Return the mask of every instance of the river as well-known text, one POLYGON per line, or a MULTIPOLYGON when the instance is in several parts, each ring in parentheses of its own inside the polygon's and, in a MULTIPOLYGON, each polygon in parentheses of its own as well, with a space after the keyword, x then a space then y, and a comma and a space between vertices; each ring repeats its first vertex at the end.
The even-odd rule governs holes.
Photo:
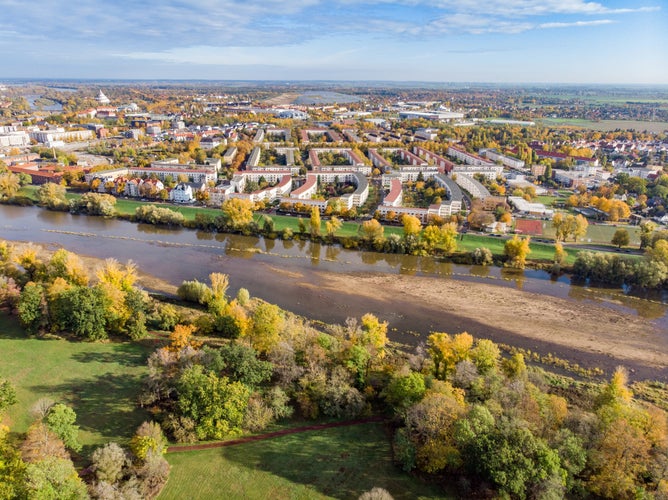
MULTIPOLYGON (((573 304, 599 306, 635 316, 649 322, 658 336, 649 339, 649 348, 664 346, 668 339, 668 305, 659 301, 626 295, 622 290, 576 286, 565 277, 553 281, 547 273, 537 271, 513 272, 495 267, 465 266, 441 262, 437 259, 346 250, 337 246, 320 245, 309 242, 275 240, 181 229, 169 229, 119 220, 49 211, 37 208, 0 205, 0 238, 15 241, 30 241, 56 248, 62 247, 79 254, 99 258, 115 258, 122 262, 133 260, 143 272, 176 285, 185 280, 207 281, 209 273, 220 272, 229 275, 231 295, 243 286, 253 295, 292 311, 318 320, 341 323, 349 316, 359 317, 368 311, 389 322, 391 338, 401 343, 415 344, 431 331, 468 331, 497 341, 526 347, 538 352, 549 352, 584 366, 600 366, 611 372, 620 360, 593 347, 583 351, 563 344, 555 338, 539 340, 520 335, 500 323, 493 326, 480 319, 493 314, 492 310, 481 309, 478 317, 464 318, 447 305, 447 297, 426 301, 405 295, 389 299, 380 290, 375 294, 358 294, 355 283, 372 276, 399 276, 412 279, 416 290, 425 279, 451 280, 492 284, 494 289, 512 288, 567 300, 573 304)), ((643 357, 636 357, 634 362, 625 363, 638 377, 668 380, 668 367, 657 370, 639 361, 643 357)))

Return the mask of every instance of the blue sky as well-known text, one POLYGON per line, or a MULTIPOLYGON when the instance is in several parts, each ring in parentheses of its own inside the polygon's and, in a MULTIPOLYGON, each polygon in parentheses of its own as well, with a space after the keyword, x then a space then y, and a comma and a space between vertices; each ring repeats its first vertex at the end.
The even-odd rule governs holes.
POLYGON ((665 0, 381 0, 371 1, 343 0, 201 0, 197 1, 89 0, 0 0, 0 77, 71 78, 311 80, 367 80, 477 82, 642 83, 668 84, 668 5, 665 0))

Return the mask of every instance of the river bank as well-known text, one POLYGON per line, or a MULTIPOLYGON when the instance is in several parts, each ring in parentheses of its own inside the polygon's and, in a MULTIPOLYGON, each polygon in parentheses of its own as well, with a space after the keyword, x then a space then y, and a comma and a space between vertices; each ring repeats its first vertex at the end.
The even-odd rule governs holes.
POLYGON ((113 257, 122 262, 134 260, 142 272, 141 283, 147 289, 173 294, 183 280, 198 279, 205 282, 212 271, 230 275, 230 294, 244 286, 252 294, 303 316, 330 323, 343 323, 348 316, 360 317, 368 311, 389 322, 391 340, 402 344, 417 345, 432 331, 462 332, 546 354, 550 353, 586 368, 599 367, 609 373, 620 364, 628 367, 634 379, 653 379, 668 381, 668 333, 665 304, 627 296, 620 291, 589 288, 533 276, 534 272, 519 273, 514 280, 495 269, 452 265, 425 258, 349 251, 339 248, 227 235, 215 235, 185 230, 170 230, 120 221, 39 210, 2 206, 1 211, 0 237, 13 241, 33 241, 52 251, 61 247, 90 258, 86 263, 91 271, 105 258, 113 257))

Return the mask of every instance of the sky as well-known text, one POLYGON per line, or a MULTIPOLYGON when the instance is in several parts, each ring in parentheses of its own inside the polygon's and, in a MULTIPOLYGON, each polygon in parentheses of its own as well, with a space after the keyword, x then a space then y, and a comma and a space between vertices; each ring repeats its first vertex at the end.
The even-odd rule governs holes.
POLYGON ((0 0, 0 78, 174 79, 237 80, 359 80, 444 82, 668 84, 668 0, 287 0, 151 0, 0 0))

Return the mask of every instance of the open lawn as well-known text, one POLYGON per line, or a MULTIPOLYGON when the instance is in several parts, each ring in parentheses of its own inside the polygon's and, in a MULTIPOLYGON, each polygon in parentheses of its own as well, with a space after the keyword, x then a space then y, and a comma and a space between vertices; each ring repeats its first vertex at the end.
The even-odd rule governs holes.
POLYGON ((586 128, 597 131, 613 131, 617 129, 626 130, 646 131, 651 132, 660 133, 668 130, 668 122, 655 122, 631 120, 604 120, 596 121, 581 119, 557 118, 543 118, 536 121, 546 126, 586 128))
POLYGON ((71 405, 77 414, 77 422, 80 426, 80 441, 87 447, 111 441, 126 442, 141 423, 149 418, 145 411, 138 408, 136 402, 143 377, 147 374, 146 358, 151 349, 135 343, 92 343, 28 338, 16 320, 0 312, 0 377, 9 379, 17 391, 18 403, 10 408, 6 417, 12 431, 24 432, 32 421, 28 410, 39 398, 46 398, 71 405))
POLYGON ((221 448, 190 452, 169 453, 166 457, 172 467, 169 480, 159 499, 163 500, 188 498, 195 499, 225 498, 230 499, 305 499, 332 498, 356 499, 362 493, 376 486, 386 488, 395 499, 449 498, 438 486, 425 484, 403 472, 392 463, 390 444, 382 424, 365 424, 355 426, 334 428, 289 435, 268 440, 221 448))
MULTIPOLYGON (((459 251, 472 252, 477 248, 487 247, 494 255, 503 255, 506 237, 495 237, 466 233, 468 234, 461 235, 457 242, 459 251)), ((531 260, 552 260, 554 256, 554 246, 551 244, 532 242, 530 244, 531 252, 528 257, 531 260)), ((572 264, 575 260, 578 251, 574 249, 568 249, 567 263, 572 264)))
MULTIPOLYGON (((630 238, 630 247, 638 248, 640 244, 640 231, 638 226, 599 224, 590 223, 588 227, 586 236, 579 241, 582 243, 589 243, 603 245, 610 245, 611 240, 616 230, 622 228, 628 231, 630 238)), ((543 230, 544 237, 553 239, 555 233, 550 221, 544 221, 543 230)))

